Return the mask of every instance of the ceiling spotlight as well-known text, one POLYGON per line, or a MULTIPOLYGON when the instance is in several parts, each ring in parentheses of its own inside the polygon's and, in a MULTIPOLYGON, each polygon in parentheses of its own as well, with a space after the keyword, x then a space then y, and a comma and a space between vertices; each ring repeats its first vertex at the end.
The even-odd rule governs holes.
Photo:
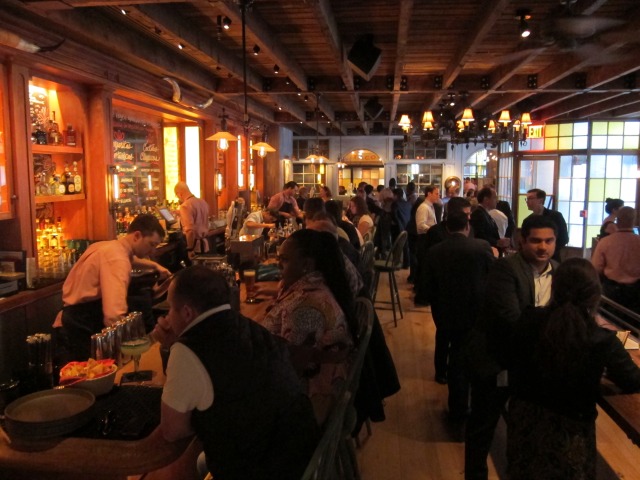
POLYGON ((179 42, 178 47, 180 50, 184 49, 184 46, 181 42, 180 44, 179 42))
POLYGON ((273 70, 275 74, 278 74, 280 70, 280 67, 276 64, 275 66, 274 64, 273 70))
POLYGON ((254 45, 253 50, 253 54, 257 56, 258 55, 260 51, 260 47, 258 45, 254 45))
POLYGON ((121 13, 124 15, 127 15, 128 13, 125 9, 121 9, 121 13))
POLYGON ((304 97, 304 101, 307 102, 308 102, 309 98, 308 95, 305 95, 304 97))
POLYGON ((222 20, 222 25, 225 30, 229 30, 231 25, 232 21, 231 19, 225 16, 222 20))
POLYGON ((519 21, 519 33, 522 38, 526 38, 530 36, 531 32, 528 21, 531 17, 530 10, 526 9, 519 9, 516 13, 516 17, 519 21))

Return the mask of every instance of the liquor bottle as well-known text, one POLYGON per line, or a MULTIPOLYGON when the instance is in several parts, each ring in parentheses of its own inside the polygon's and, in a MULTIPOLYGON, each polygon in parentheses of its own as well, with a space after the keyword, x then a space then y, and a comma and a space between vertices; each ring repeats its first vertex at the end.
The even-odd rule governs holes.
POLYGON ((48 144, 55 145, 62 145, 62 135, 60 134, 59 127, 55 119, 55 112, 56 111, 52 112, 53 119, 49 120, 48 133, 47 131, 48 139, 48 144))
POLYGON ((56 230, 59 244, 62 246, 64 245, 63 240, 63 229, 61 221, 61 217, 57 217, 56 230))
POLYGON ((64 180, 61 180, 60 176, 56 174, 53 178, 54 195, 64 195, 66 192, 66 188, 64 182, 64 180))
POLYGON ((47 132, 44 131, 42 124, 38 123, 36 127, 35 135, 36 141, 37 144, 42 145, 46 145, 48 140, 47 132))
POLYGON ((82 178, 80 174, 78 172, 78 165, 77 161, 73 161, 73 182, 75 190, 75 193, 81 193, 83 188, 82 183, 82 178))
POLYGON ((72 175, 69 169, 68 165, 65 166, 64 181, 63 179, 65 190, 65 194, 70 195, 68 194, 73 194, 75 193, 75 189, 74 180, 72 175))
POLYGON ((65 132, 64 137, 65 145, 70 146, 75 146, 77 145, 76 140, 76 133, 72 125, 70 124, 69 124, 66 131, 65 132))

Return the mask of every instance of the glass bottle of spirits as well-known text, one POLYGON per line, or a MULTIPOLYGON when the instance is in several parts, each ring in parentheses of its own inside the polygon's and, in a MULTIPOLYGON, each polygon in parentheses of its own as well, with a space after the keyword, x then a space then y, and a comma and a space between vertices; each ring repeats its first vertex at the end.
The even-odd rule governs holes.
POLYGON ((43 124, 38 123, 36 127, 35 135, 36 141, 37 144, 42 145, 46 145, 48 141, 48 137, 42 125, 43 124))
POLYGON ((65 165, 64 181, 65 193, 67 195, 76 193, 75 192, 75 186, 73 177, 69 169, 68 165, 65 165))
POLYGON ((59 127, 55 119, 55 111, 52 112, 53 119, 49 120, 48 133, 47 131, 48 137, 48 143, 52 145, 62 145, 62 136, 59 130, 59 127))
POLYGON ((82 191, 82 178, 78 171, 78 162, 74 160, 73 165, 73 181, 75 189, 75 193, 81 193, 82 191))
POLYGON ((57 217, 56 230, 58 238, 58 241, 61 247, 64 245, 63 240, 63 229, 61 221, 61 217, 57 217))
POLYGON ((75 146, 77 145, 76 140, 76 132, 71 124, 69 124, 66 129, 64 137, 65 145, 70 146, 75 146))

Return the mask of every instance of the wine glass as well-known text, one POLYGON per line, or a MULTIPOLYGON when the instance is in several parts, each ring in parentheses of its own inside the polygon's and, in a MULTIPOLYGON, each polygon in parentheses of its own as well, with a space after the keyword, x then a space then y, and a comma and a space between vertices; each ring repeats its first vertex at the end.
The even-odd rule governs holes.
POLYGON ((122 342, 120 346, 122 355, 130 355, 134 362, 134 373, 126 375, 127 381, 140 382, 150 379, 150 371, 140 372, 139 366, 141 355, 149 350, 151 345, 151 338, 146 334, 146 330, 143 318, 141 312, 135 312, 127 316, 122 342))

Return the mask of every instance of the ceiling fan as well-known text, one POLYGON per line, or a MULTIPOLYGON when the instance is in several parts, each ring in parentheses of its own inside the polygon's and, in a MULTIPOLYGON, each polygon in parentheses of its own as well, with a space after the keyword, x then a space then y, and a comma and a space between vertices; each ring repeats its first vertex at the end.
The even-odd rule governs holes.
POLYGON ((594 65, 601 65, 618 62, 626 57, 626 53, 615 51, 629 43, 637 43, 640 39, 636 32, 622 28, 627 22, 622 19, 575 13, 573 9, 576 0, 560 1, 559 6, 551 11, 539 24, 536 32, 522 41, 518 50, 503 56, 499 60, 500 64, 507 63, 546 52, 556 54, 571 54, 594 65), (615 49, 608 49, 613 45, 617 45, 615 49))

